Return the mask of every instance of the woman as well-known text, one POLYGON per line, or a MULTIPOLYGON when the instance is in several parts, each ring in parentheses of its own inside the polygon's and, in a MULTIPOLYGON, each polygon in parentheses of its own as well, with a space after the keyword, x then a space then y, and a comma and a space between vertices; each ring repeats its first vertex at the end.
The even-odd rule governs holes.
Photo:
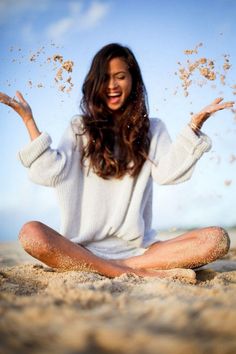
POLYGON ((18 101, 2 93, 0 97, 1 102, 11 107, 21 116, 32 140, 19 154, 21 161, 29 170, 30 177, 34 182, 56 188, 61 209, 62 222, 60 233, 37 221, 32 221, 25 224, 20 232, 19 238, 22 245, 29 254, 51 267, 59 269, 75 270, 88 269, 109 277, 114 277, 124 273, 134 273, 141 276, 170 277, 185 277, 194 283, 196 276, 193 269, 213 261, 226 254, 229 248, 229 238, 226 231, 219 227, 210 227, 188 232, 168 241, 159 241, 155 232, 151 229, 152 189, 153 180, 160 184, 173 184, 182 182, 190 178, 196 163, 203 153, 210 149, 210 139, 200 130, 204 122, 215 112, 233 106, 233 102, 222 102, 223 98, 218 98, 199 113, 194 115, 189 123, 179 135, 175 142, 171 144, 169 136, 163 122, 158 119, 149 119, 146 102, 146 93, 139 66, 131 50, 118 44, 109 44, 101 49, 95 56, 83 85, 83 97, 81 103, 82 116, 74 117, 65 133, 57 150, 50 149, 51 139, 47 133, 40 133, 33 117, 31 109, 20 92, 16 93, 18 101))

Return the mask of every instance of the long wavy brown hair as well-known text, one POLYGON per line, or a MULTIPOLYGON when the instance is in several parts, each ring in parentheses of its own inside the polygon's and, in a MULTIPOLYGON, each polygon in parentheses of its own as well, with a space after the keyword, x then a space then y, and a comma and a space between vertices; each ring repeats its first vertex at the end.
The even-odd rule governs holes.
POLYGON ((139 66, 133 53, 129 48, 116 43, 112 43, 103 47, 94 57, 89 71, 85 79, 82 89, 83 96, 80 105, 82 112, 83 132, 88 138, 87 143, 82 152, 81 161, 83 165, 87 158, 90 162, 90 166, 97 175, 105 179, 116 178, 122 178, 126 173, 134 177, 138 175, 144 163, 147 158, 150 144, 149 129, 150 125, 148 115, 146 91, 139 66), (122 58, 127 65, 132 78, 132 87, 131 92, 125 103, 120 110, 119 115, 119 119, 115 118, 113 113, 106 105, 103 98, 108 68, 108 64, 112 58, 122 58))

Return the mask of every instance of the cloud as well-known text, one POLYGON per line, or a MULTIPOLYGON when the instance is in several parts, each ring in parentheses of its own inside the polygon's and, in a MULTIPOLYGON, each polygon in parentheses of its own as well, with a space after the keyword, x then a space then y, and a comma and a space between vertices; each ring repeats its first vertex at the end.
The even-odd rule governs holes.
POLYGON ((109 5, 109 4, 96 1, 94 1, 88 9, 86 13, 84 13, 80 20, 81 20, 80 25, 81 28, 84 29, 92 28, 98 25, 101 21, 107 14, 110 6, 109 5))
POLYGON ((50 25, 46 31, 47 32, 47 36, 51 39, 56 40, 64 36, 74 28, 75 24, 75 23, 74 19, 69 17, 65 17, 50 25))
POLYGON ((48 39, 58 42, 78 32, 91 29, 97 26, 107 15, 110 8, 111 2, 107 0, 77 0, 65 1, 41 0, 37 2, 30 0, 0 0, 0 26, 2 25, 5 33, 6 33, 16 27, 18 28, 18 33, 28 42, 33 42, 40 37, 44 36, 48 39), (39 25, 39 21, 40 17, 42 20, 39 25), (40 31, 37 29, 40 25, 40 31))
POLYGON ((94 28, 103 20, 108 13, 110 8, 110 4, 100 1, 93 1, 84 11, 81 2, 70 2, 68 8, 68 15, 62 18, 55 22, 50 24, 46 30, 46 34, 50 39, 55 40, 60 40, 64 37, 77 32, 94 28))
POLYGON ((47 10, 50 4, 50 0, 43 0, 35 2, 36 1, 28 0, 0 0, 0 25, 8 24, 13 21, 18 20, 21 16, 22 14, 31 12, 31 11, 35 13, 40 12, 47 10))

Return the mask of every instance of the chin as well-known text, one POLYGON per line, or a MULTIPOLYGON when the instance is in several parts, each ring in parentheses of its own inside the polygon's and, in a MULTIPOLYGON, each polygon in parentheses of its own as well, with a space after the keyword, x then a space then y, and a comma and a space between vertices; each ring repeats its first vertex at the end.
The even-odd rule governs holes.
POLYGON ((118 107, 107 107, 113 112, 117 112, 121 110, 122 108, 122 106, 118 107))
POLYGON ((125 102, 122 103, 121 103, 118 105, 111 106, 113 105, 107 105, 107 106, 111 111, 115 112, 124 111, 124 110, 126 106, 125 102))

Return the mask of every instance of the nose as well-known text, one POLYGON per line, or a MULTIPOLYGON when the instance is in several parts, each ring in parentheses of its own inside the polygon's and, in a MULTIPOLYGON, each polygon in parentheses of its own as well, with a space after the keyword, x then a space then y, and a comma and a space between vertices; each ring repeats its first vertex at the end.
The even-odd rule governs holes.
POLYGON ((110 89, 110 90, 118 87, 118 83, 116 78, 114 77, 110 77, 108 81, 108 89, 110 89))

